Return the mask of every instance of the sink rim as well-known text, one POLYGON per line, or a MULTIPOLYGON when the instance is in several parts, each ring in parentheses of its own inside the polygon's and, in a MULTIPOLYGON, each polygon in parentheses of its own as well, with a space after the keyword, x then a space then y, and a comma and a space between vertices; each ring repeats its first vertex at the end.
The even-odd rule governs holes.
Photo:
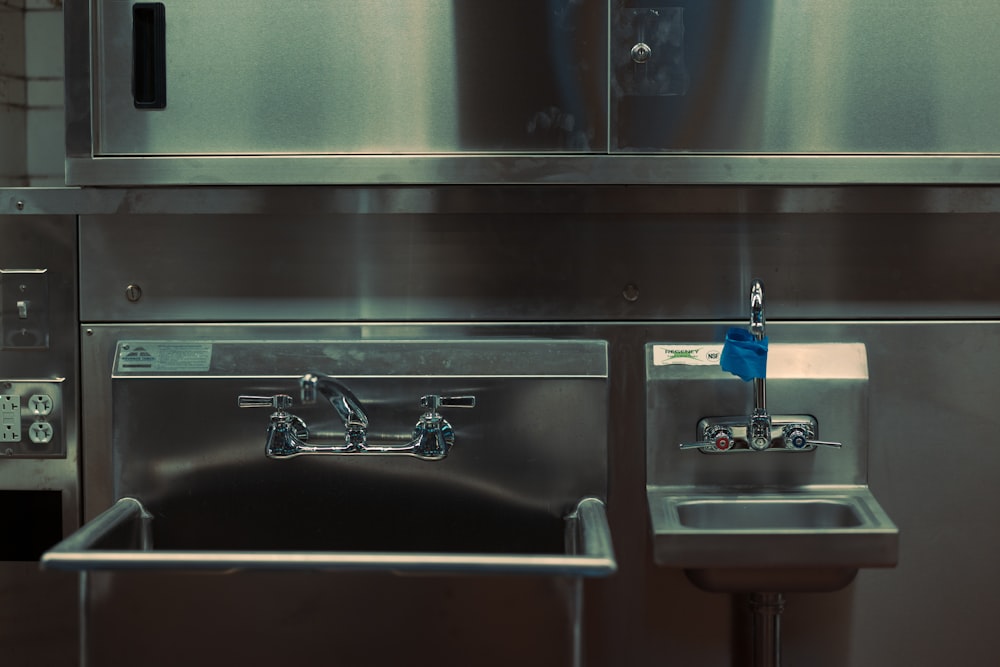
POLYGON ((563 575, 567 576, 600 577, 612 575, 617 568, 604 501, 591 495, 581 499, 565 520, 566 553, 527 554, 340 551, 267 551, 172 550, 151 548, 148 523, 153 518, 138 498, 124 497, 42 555, 41 564, 46 568, 76 571, 105 570, 149 570, 172 571, 191 570, 228 572, 245 570, 377 571, 399 573, 563 575), (102 549, 99 545, 109 535, 122 530, 131 531, 136 538, 137 546, 127 549, 102 549))
POLYGON ((792 496, 776 494, 763 494, 744 496, 695 496, 680 498, 667 497, 663 499, 671 516, 681 528, 700 533, 707 531, 721 533, 743 534, 748 533, 803 533, 849 531, 866 530, 865 524, 874 524, 875 520, 868 508, 855 497, 850 495, 808 496, 792 496), (858 522, 851 525, 845 525, 814 527, 801 525, 747 526, 733 525, 726 527, 717 526, 697 525, 685 520, 683 510, 688 507, 697 506, 724 507, 737 505, 741 506, 789 505, 798 507, 811 506, 846 508, 858 522))
POLYGON ((654 561, 662 566, 701 570, 712 569, 784 568, 793 569, 894 567, 898 558, 898 529, 879 504, 867 486, 837 486, 754 489, 695 486, 681 487, 646 487, 652 530, 654 561), (860 525, 816 528, 790 527, 699 527, 682 524, 676 507, 686 502, 746 503, 751 502, 811 502, 834 503, 851 507, 861 520, 860 525))

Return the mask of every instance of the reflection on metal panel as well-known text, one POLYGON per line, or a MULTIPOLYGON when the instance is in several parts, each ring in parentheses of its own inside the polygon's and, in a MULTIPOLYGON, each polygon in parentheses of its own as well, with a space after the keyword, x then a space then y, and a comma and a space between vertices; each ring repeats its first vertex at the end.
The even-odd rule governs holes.
MULTIPOLYGON (((613 0, 618 12, 646 12, 646 23, 662 22, 666 3, 683 12, 683 25, 674 28, 683 38, 688 88, 683 95, 666 96, 661 92, 634 91, 620 85, 612 90, 611 151, 694 151, 698 152, 817 153, 1000 152, 1000 137, 992 110, 1000 103, 1000 84, 992 73, 1000 66, 994 29, 998 8, 993 0, 977 0, 957 4, 923 0, 901 3, 884 0, 840 0, 836 2, 792 2, 785 0, 680 0, 670 3, 635 0, 613 0)), ((621 34, 621 25, 611 46, 613 62, 634 44, 635 35, 621 34)), ((660 58, 675 59, 669 48, 653 50, 643 68, 661 67, 660 58)))
POLYGON ((574 2, 569 0, 377 1, 363 3, 315 1, 289 3, 278 10, 270 2, 229 0, 207 3, 191 0, 169 0, 164 3, 165 75, 170 100, 157 110, 135 102, 132 69, 132 2, 105 0, 98 3, 97 154, 432 153, 477 150, 502 151, 516 150, 605 151, 606 145, 604 47, 606 18, 600 2, 574 2))
MULTIPOLYGON (((777 296, 771 305, 774 318, 996 317, 1000 312, 1000 298, 989 277, 1000 227, 995 214, 811 212, 800 215, 761 213, 691 214, 585 213, 565 203, 539 214, 521 209, 509 213, 465 212, 495 203, 489 197, 453 215, 181 215, 85 216, 81 218, 81 308, 83 321, 487 321, 744 319, 741 276, 763 275, 777 296), (126 291, 129 284, 141 286, 141 298, 132 302, 126 291)), ((630 205, 624 200, 605 201, 594 191, 580 195, 596 208, 630 205)), ((635 206, 657 199, 656 193, 645 193, 635 206)), ((816 208, 840 208, 838 202, 820 202, 816 208)), ((663 189, 658 198, 669 199, 678 195, 663 189)))

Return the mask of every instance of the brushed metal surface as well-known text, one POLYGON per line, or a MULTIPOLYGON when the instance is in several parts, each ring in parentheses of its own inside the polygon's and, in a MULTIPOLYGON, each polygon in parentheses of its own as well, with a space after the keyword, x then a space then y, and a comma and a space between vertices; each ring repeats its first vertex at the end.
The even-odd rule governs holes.
POLYGON ((352 2, 305 1, 289 4, 278 15, 269 1, 223 0, 207 4, 196 0, 165 1, 167 108, 151 111, 134 108, 131 91, 132 1, 100 0, 96 4, 96 154, 293 154, 351 153, 384 154, 470 151, 604 151, 606 146, 606 10, 603 2, 560 0, 372 1, 361 9, 352 2))
MULTIPOLYGON (((487 195, 478 206, 459 207, 456 215, 408 214, 343 214, 185 215, 102 215, 81 217, 81 316, 84 321, 394 321, 709 320, 744 319, 745 276, 763 275, 773 296, 768 307, 773 319, 1000 317, 1000 293, 992 281, 993 249, 1000 234, 997 213, 949 214, 845 210, 835 201, 822 201, 800 215, 760 212, 651 213, 613 208, 630 205, 627 198, 603 200, 592 192, 594 206, 609 210, 592 214, 560 200, 538 212, 489 208, 495 199, 487 195), (131 303, 124 292, 131 283, 142 287, 143 299, 131 303), (638 300, 628 301, 622 294, 626 284, 639 286, 638 300)), ((674 196, 668 189, 638 194, 636 205, 674 196)))
MULTIPOLYGON (((333 637, 340 657, 365 653, 375 664, 410 651, 436 656, 439 664, 503 664, 524 650, 521 642, 537 633, 521 626, 543 624, 546 640, 522 660, 529 664, 573 664, 581 635, 575 630, 581 597, 570 577, 493 578, 484 569, 537 572, 535 561, 567 573, 578 565, 606 567, 586 557, 569 569, 565 559, 546 556, 566 549, 562 517, 574 507, 581 487, 603 495, 607 482, 607 347, 602 341, 531 340, 512 330, 504 343, 498 330, 480 330, 482 341, 454 326, 136 325, 88 325, 82 333, 90 410, 87 425, 88 512, 96 514, 111 496, 140 490, 163 529, 153 537, 166 549, 301 548, 311 540, 339 540, 339 549, 439 551, 440 557, 414 564, 400 559, 407 553, 379 557, 427 575, 417 578, 351 573, 350 577, 287 573, 276 593, 273 579, 224 577, 194 590, 180 573, 86 574, 88 634, 83 656, 92 664, 105 664, 122 645, 107 630, 117 622, 116 603, 136 595, 159 596, 163 585, 202 610, 227 608, 234 597, 266 595, 276 606, 270 615, 305 629, 260 635, 244 661, 256 665, 279 652, 312 660, 333 637), (379 429, 408 432, 420 411, 411 400, 443 386, 477 395, 477 407, 454 416, 456 443, 446 461, 433 464, 407 457, 312 458, 278 462, 263 457, 265 415, 236 409, 237 394, 295 391, 297 374, 318 365, 343 374, 379 429), (214 346, 212 373, 111 375, 117 342, 123 340, 231 341, 214 346), (338 623, 319 633, 311 620, 290 621, 288 608, 314 607, 316 621, 373 608, 373 589, 396 599, 392 610, 381 608, 370 623, 387 622, 417 605, 421 617, 448 618, 449 640, 408 627, 389 645, 371 647, 371 633, 338 623), (469 641, 481 648, 495 637, 496 617, 512 613, 519 641, 495 646, 486 657, 469 659, 469 641), (473 567, 470 578, 439 578, 433 573, 473 567), (461 554, 471 549, 501 555, 474 560, 461 554), (210 590, 229 591, 222 597, 199 601, 210 590), (524 550, 534 553, 526 558, 502 554, 524 550)), ((219 651, 228 642, 229 622, 207 637, 194 615, 185 618, 170 614, 135 635, 153 641, 166 627, 186 637, 176 645, 219 651)), ((142 618, 160 615, 138 599, 127 604, 142 618)), ((149 664, 169 664, 177 655, 170 650, 149 658, 149 664)), ((319 424, 325 411, 315 406, 300 413, 319 424)), ((255 614, 250 603, 222 615, 255 614)))
POLYGON ((650 89, 626 85, 637 75, 628 57, 647 14, 662 3, 628 0, 527 2, 379 3, 361 15, 347 3, 298 3, 273 21, 265 2, 167 2, 170 106, 155 112, 133 109, 130 100, 129 1, 67 2, 67 183, 98 185, 180 184, 705 183, 807 184, 878 183, 997 183, 1000 138, 988 110, 997 106, 1000 90, 991 74, 998 66, 991 30, 998 9, 990 0, 977 0, 953 7, 925 0, 902 6, 891 0, 847 0, 804 8, 775 0, 683 2, 662 9, 680 29, 681 38, 668 37, 639 68, 657 68, 665 53, 679 85, 650 89))
MULTIPOLYGON (((606 348, 601 341, 434 338, 435 327, 273 326, 90 326, 84 344, 88 359, 113 359, 119 341, 194 342, 211 347, 212 368, 205 372, 120 373, 91 385, 90 395, 100 416, 91 422, 110 433, 111 448, 93 450, 86 460, 89 516, 125 496, 139 497, 154 514, 172 517, 164 540, 178 548, 198 548, 198 537, 213 544, 226 536, 208 525, 186 534, 185 522, 209 515, 221 526, 250 513, 271 527, 261 536, 246 535, 235 544, 251 550, 296 549, 296 535, 327 535, 335 524, 345 540, 339 548, 407 550, 392 534, 413 541, 412 551, 460 551, 482 541, 479 551, 504 551, 502 539, 533 552, 531 534, 551 545, 546 525, 560 522, 583 496, 604 497, 607 483, 606 348), (348 384, 366 408, 373 432, 409 434, 421 412, 418 399, 427 393, 476 395, 477 408, 447 416, 456 431, 456 443, 448 459, 432 464, 407 457, 319 457, 277 462, 264 457, 266 413, 236 409, 237 395, 298 394, 298 376, 309 371, 331 372, 348 384), (323 519, 331 508, 329 496, 352 510, 323 519), (297 498, 291 516, 284 516, 290 507, 274 498, 297 498), (110 483, 113 497, 89 495, 110 483), (205 415, 193 422, 178 416, 205 415)), ((293 412, 319 431, 343 434, 335 413, 328 405, 301 406, 296 399, 293 412)), ((104 361, 87 371, 98 373, 104 361)))
MULTIPOLYGON (((0 215, 0 269, 47 269, 48 347, 44 349, 0 348, 0 384, 6 384, 1 393, 33 394, 37 391, 52 395, 59 419, 52 444, 47 448, 54 458, 31 458, 31 442, 23 442, 23 458, 0 456, 0 490, 18 492, 5 496, 2 540, 5 554, 22 552, 53 535, 70 535, 80 524, 81 512, 79 408, 78 300, 76 218, 72 214, 50 215, 25 207, 20 215, 0 215), (53 514, 32 511, 32 503, 23 503, 21 493, 55 493, 53 514)), ((76 661, 79 642, 79 620, 76 604, 78 588, 75 580, 60 573, 40 571, 36 561, 0 561, 0 661, 13 667, 43 664, 71 666, 76 661)), ((14 331, 15 322, 7 321, 0 328, 14 331)), ((18 290, 18 282, 9 280, 5 288, 18 290)), ((23 409, 28 407, 28 396, 23 396, 23 409)), ((34 419, 32 414, 24 414, 25 420, 34 419)))
POLYGON ((870 185, 893 184, 934 185, 997 185, 1000 160, 994 153, 885 155, 826 154, 822 155, 737 155, 721 152, 716 155, 679 153, 659 155, 542 155, 537 153, 515 156, 470 153, 456 156, 333 156, 201 157, 179 156, 67 158, 66 181, 68 185, 121 186, 202 185, 434 185, 457 184, 480 185, 661 185, 665 184, 788 185, 870 185))
POLYGON ((606 214, 622 218, 640 211, 643 215, 764 214, 807 215, 806 222, 818 214, 881 216, 907 214, 917 218, 929 214, 995 214, 1000 208, 1000 188, 987 186, 923 186, 901 185, 858 186, 723 186, 629 185, 548 187, 543 185, 513 187, 454 185, 367 187, 362 186, 182 187, 96 188, 67 187, 0 188, 0 213, 18 215, 180 215, 233 215, 240 214, 296 216, 296 221, 304 215, 434 214, 467 215, 486 212, 505 215, 606 214))
POLYGON ((866 487, 843 487, 787 491, 782 493, 690 488, 683 490, 654 489, 649 492, 650 512, 654 533, 654 560, 663 567, 682 567, 692 582, 705 591, 730 593, 779 592, 828 592, 838 590, 852 581, 858 568, 894 567, 898 562, 899 531, 866 487))
POLYGON ((621 72, 612 84, 611 150, 780 153, 996 153, 1000 148, 1000 138, 989 110, 1000 104, 1000 85, 992 74, 1000 65, 993 29, 998 9, 992 0, 975 0, 956 6, 928 0, 899 3, 892 0, 842 0, 820 3, 791 3, 778 0, 680 0, 672 4, 645 0, 612 0, 612 58, 632 46, 638 26, 667 24, 683 45, 680 59, 667 47, 654 52, 646 68, 659 67, 658 55, 683 72, 687 89, 681 94, 641 94, 627 87, 632 71, 621 72), (656 18, 626 20, 642 8, 658 8, 656 18))
MULTIPOLYGON (((646 435, 647 485, 652 488, 681 487, 773 489, 837 485, 866 485, 869 447, 878 445, 870 441, 868 371, 864 346, 845 341, 832 344, 791 344, 769 331, 767 394, 767 409, 773 414, 805 414, 815 418, 821 439, 843 443, 843 448, 820 448, 810 451, 733 452, 708 456, 698 450, 680 449, 678 445, 702 439, 697 427, 702 418, 747 415, 747 422, 754 405, 752 385, 719 368, 718 364, 695 366, 657 363, 655 356, 656 341, 646 346, 646 435)), ((718 341, 681 341, 692 346, 718 341)), ((777 294, 769 289, 772 304, 777 294)))
MULTIPOLYGON (((376 220, 358 211, 406 215, 449 214, 456 224, 430 223, 479 249, 515 239, 530 258, 602 258, 579 245, 593 234, 609 259, 589 266, 621 298, 620 275, 639 275, 639 312, 587 306, 595 320, 557 321, 587 289, 551 289, 551 312, 534 305, 535 320, 501 325, 495 319, 438 326, 454 337, 493 335, 601 338, 609 341, 609 515, 620 571, 613 579, 586 584, 585 641, 587 665, 636 666, 657 662, 728 667, 742 658, 748 622, 740 599, 700 592, 677 570, 655 566, 650 555, 646 496, 644 346, 651 341, 720 340, 727 325, 744 323, 741 275, 760 271, 770 287, 769 334, 790 342, 865 342, 871 363, 869 485, 904 534, 896 570, 862 571, 848 589, 824 595, 789 595, 783 622, 783 650, 789 663, 831 667, 873 667, 891 664, 992 664, 997 653, 990 592, 1000 586, 994 555, 999 547, 993 498, 1000 451, 990 446, 999 428, 991 398, 1000 392, 996 342, 1000 339, 993 254, 998 197, 993 187, 873 187, 785 188, 271 188, 25 189, 0 191, 0 212, 23 218, 16 236, 46 215, 88 214, 80 226, 89 259, 86 275, 206 274, 198 263, 180 261, 185 252, 202 261, 196 249, 171 240, 148 272, 127 255, 139 242, 108 241, 110 236, 138 236, 161 215, 201 214, 233 238, 241 238, 236 212, 270 216, 282 234, 313 214, 326 222, 304 223, 312 232, 356 217, 360 226, 376 220), (536 227, 563 235, 563 247, 545 236, 537 251, 527 230, 508 236, 482 218, 486 209, 507 220, 525 217, 536 227), (682 313, 716 311, 730 315, 691 323, 682 313), (106 261, 129 269, 100 268, 98 249, 107 241, 106 261), (132 213, 127 225, 109 220, 114 212, 132 213), (458 221, 479 231, 462 236, 458 221), (706 247, 726 259, 713 264, 706 247)), ((90 574, 91 665, 119 665, 123 656, 143 656, 144 664, 177 665, 197 655, 216 662, 303 663, 329 658, 332 644, 342 662, 405 661, 418 653, 442 664, 572 664, 571 582, 543 579, 282 575, 245 573, 228 576, 90 574), (264 617, 283 630, 283 636, 248 643, 246 627, 258 627, 264 617), (428 637, 415 618, 436 618, 442 627, 466 630, 428 637), (400 629, 398 645, 381 642, 385 623, 400 629)), ((106 405, 113 359, 86 343, 97 319, 84 319, 84 448, 98 460, 106 456, 111 436, 106 405)), ((90 288, 91 317, 110 315, 128 283, 103 278, 90 288)), ((73 630, 65 614, 58 624, 18 635, 36 638, 35 662, 73 630)), ((513 277, 499 291, 493 313, 513 313, 527 283, 513 277)), ((410 320, 347 325, 370 331, 386 325, 418 336, 428 324, 403 311, 410 320)), ((185 299, 197 310, 203 284, 193 281, 171 296, 178 319, 185 299)), ((45 584, 11 570, 9 579, 22 598, 42 594, 45 584)), ((209 240, 216 260, 259 256, 231 243, 209 240)), ((256 295, 221 285, 211 298, 232 304, 256 295)), ((439 303, 458 320, 469 317, 446 287, 439 303)), ((112 497, 106 482, 90 475, 87 496, 112 497)), ((314 322, 336 312, 304 305, 297 311, 314 322)), ((287 242, 304 253, 315 247, 306 233, 287 242)), ((216 233, 205 226, 178 225, 177 234, 216 233)), ((170 285, 164 276, 136 307, 170 285)), ((143 314, 121 309, 116 316, 134 318, 141 330, 143 314)), ((497 249, 523 269, 529 260, 497 249)), ((295 335, 303 339, 317 325, 302 324, 295 335)), ((499 259, 482 264, 483 273, 496 270, 499 259)), ((447 273, 454 266, 444 263, 426 270, 447 273)), ((162 229, 153 233, 153 244, 169 237, 162 229)), ((366 268, 387 272, 374 258, 366 268)), ((230 311, 252 315, 249 304, 230 311)))
MULTIPOLYGON (((783 627, 785 659, 828 667, 873 667, 898 661, 945 662, 958 654, 971 663, 988 664, 995 652, 989 629, 989 602, 976 593, 998 585, 991 554, 998 545, 995 533, 972 529, 994 521, 991 491, 1000 453, 989 446, 997 425, 988 397, 1000 391, 992 363, 1000 330, 996 321, 876 322, 837 321, 793 322, 769 319, 769 334, 788 342, 858 341, 867 345, 871 379, 869 485, 903 533, 899 565, 893 570, 863 572, 843 591, 821 595, 789 595, 783 627), (927 604, 949 609, 946 620, 927 617, 927 604), (961 552, 962 568, 947 567, 961 552)), ((563 584, 546 580, 417 579, 359 575, 344 577, 241 575, 215 577, 94 574, 89 580, 96 593, 89 609, 94 638, 87 649, 94 665, 113 664, 123 647, 138 650, 152 641, 170 645, 160 664, 168 664, 194 649, 206 655, 236 655, 249 664, 288 653, 304 661, 325 653, 329 642, 314 639, 319 626, 328 639, 334 631, 343 655, 359 655, 376 629, 334 630, 324 619, 359 610, 397 620, 417 608, 460 623, 467 633, 429 647, 419 634, 408 632, 395 651, 380 645, 373 655, 386 661, 418 647, 444 664, 501 663, 515 653, 529 664, 571 664, 564 638, 563 584), (267 608, 295 641, 293 648, 264 640, 246 646, 244 629, 267 608), (520 639, 493 647, 491 622, 508 616, 520 639), (393 606, 375 606, 372 590, 393 591, 393 606), (312 623, 295 622, 301 609, 315 610, 312 623), (479 656, 471 646, 492 645, 490 656, 479 656), (133 630, 124 637, 112 632, 124 622, 133 630), (163 642, 183 635, 184 643, 163 642)), ((611 420, 609 424, 609 515, 620 571, 613 579, 586 584, 585 651, 588 665, 642 665, 669 655, 677 663, 727 667, 741 655, 743 620, 738 599, 700 592, 678 571, 654 565, 649 551, 644 442, 645 395, 634 379, 644 377, 644 345, 651 340, 679 343, 721 337, 727 323, 551 323, 434 325, 450 337, 483 335, 484 330, 505 335, 603 338, 609 341, 611 420), (647 624, 636 624, 626 608, 643 608, 647 624)), ((88 345, 84 327, 85 394, 94 400, 84 435, 88 450, 105 457, 111 438, 109 416, 99 406, 110 387, 111 352, 88 345)), ((87 499, 111 497, 111 489, 88 469, 87 499)), ((380 324, 419 336, 426 324, 380 324)), ((295 336, 308 337, 308 324, 295 336)))
MULTIPOLYGON (((80 504, 78 475, 79 449, 79 391, 77 321, 78 294, 76 220, 73 216, 29 215, 20 216, 0 215, 0 269, 47 269, 47 310, 48 346, 44 348, 0 348, 0 382, 9 382, 13 387, 2 393, 30 393, 51 391, 58 404, 57 437, 61 441, 43 450, 52 458, 8 458, 0 455, 0 489, 17 490, 57 490, 62 492, 62 529, 64 536, 80 526, 80 504)), ((7 321, 0 329, 15 332, 16 321, 7 321)), ((18 290, 17 280, 8 280, 5 289, 18 290)), ((26 395, 22 401, 26 408, 28 399, 26 395)))

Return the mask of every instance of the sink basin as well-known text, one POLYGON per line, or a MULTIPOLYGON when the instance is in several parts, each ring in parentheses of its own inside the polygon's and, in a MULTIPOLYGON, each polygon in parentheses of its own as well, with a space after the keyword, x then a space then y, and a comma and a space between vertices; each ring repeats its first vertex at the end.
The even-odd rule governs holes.
POLYGON ((721 530, 736 529, 748 531, 773 530, 803 530, 848 528, 862 525, 863 519, 854 505, 839 499, 746 499, 742 500, 699 499, 685 501, 675 504, 681 526, 698 530, 721 530))
POLYGON ((866 487, 803 489, 783 493, 653 488, 648 493, 654 537, 654 559, 660 565, 683 568, 696 586, 713 592, 754 592, 831 591, 847 585, 861 567, 893 567, 898 553, 898 530, 866 487))
POLYGON ((211 510, 174 516, 155 516, 137 499, 126 496, 42 556, 44 567, 69 570, 354 570, 470 574, 531 574, 597 577, 610 575, 617 570, 603 501, 584 497, 564 519, 529 512, 493 511, 488 507, 467 502, 448 515, 442 511, 435 516, 403 513, 395 522, 358 508, 346 513, 350 521, 338 521, 338 513, 266 515, 243 512, 245 519, 211 510))

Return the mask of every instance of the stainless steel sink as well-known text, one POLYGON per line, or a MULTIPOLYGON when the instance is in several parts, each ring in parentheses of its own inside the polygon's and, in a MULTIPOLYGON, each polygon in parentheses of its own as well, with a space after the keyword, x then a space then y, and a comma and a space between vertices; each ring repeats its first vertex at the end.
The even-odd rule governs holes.
POLYGON ((745 530, 821 530, 853 527, 862 525, 862 519, 856 506, 842 499, 746 498, 742 500, 699 499, 680 502, 676 506, 679 522, 684 527, 702 530, 724 530, 735 528, 745 530))
MULTIPOLYGON (((425 517, 409 530, 393 531, 401 522, 358 521, 347 527, 329 515, 321 523, 314 521, 310 529, 289 531, 270 521, 250 520, 238 525, 226 524, 223 516, 208 513, 189 517, 178 526, 169 518, 155 517, 136 498, 124 498, 44 555, 41 561, 45 567, 70 570, 356 570, 474 574, 529 574, 603 577, 617 570, 603 501, 585 497, 565 519, 531 515, 457 513, 452 516, 425 517)), ((301 529, 303 522, 293 519, 287 523, 301 529)))
MULTIPOLYGON (((850 583, 860 568, 895 566, 898 553, 899 533, 868 487, 868 368, 866 347, 859 343, 771 343, 767 359, 766 399, 773 411, 771 424, 807 424, 808 441, 837 446, 799 447, 784 434, 765 448, 727 446, 723 448, 688 446, 708 443, 705 424, 737 425, 745 432, 764 405, 764 383, 752 387, 722 370, 718 362, 723 345, 706 343, 656 344, 647 344, 647 495, 653 534, 654 558, 659 565, 684 569, 690 580, 702 589, 718 592, 771 593, 836 590, 850 583)), ((742 435, 736 427, 731 434, 733 442, 742 435)))
POLYGON ((46 567, 79 570, 358 570, 489 574, 502 573, 603 576, 616 571, 603 499, 607 498, 608 366, 605 340, 421 338, 408 326, 389 338, 354 340, 355 329, 325 328, 326 337, 311 328, 207 328, 160 325, 136 328, 96 327, 89 341, 102 347, 93 358, 116 359, 112 372, 90 394, 103 394, 112 411, 103 427, 90 434, 96 445, 87 459, 92 471, 87 507, 105 511, 42 557, 46 567), (308 443, 332 451, 352 436, 335 400, 307 400, 302 379, 335 368, 341 392, 348 388, 354 410, 364 406, 366 452, 344 455, 277 457, 269 455, 271 427, 278 411, 294 412, 296 428, 308 433, 308 443), (423 399, 476 396, 475 409, 448 416, 448 456, 381 455, 380 447, 407 444, 432 408, 423 399), (238 397, 287 397, 267 411, 243 410, 238 397))
POLYGON ((898 551, 898 530, 866 487, 795 489, 785 492, 707 491, 703 488, 650 488, 648 495, 654 536, 654 557, 657 564, 685 569, 690 579, 702 589, 719 592, 796 591, 830 591, 846 586, 861 567, 894 567, 898 551))

